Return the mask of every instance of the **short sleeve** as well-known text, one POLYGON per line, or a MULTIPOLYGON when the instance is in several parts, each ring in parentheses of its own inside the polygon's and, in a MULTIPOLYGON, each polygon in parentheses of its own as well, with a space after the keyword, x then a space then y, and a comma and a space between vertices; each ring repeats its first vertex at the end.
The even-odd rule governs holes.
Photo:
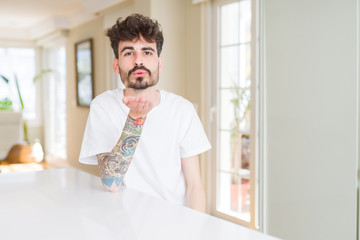
POLYGON ((195 109, 192 104, 190 104, 186 118, 185 125, 186 123, 184 136, 180 143, 180 154, 181 158, 185 158, 197 155, 206 151, 210 149, 211 146, 205 133, 201 122, 199 118, 195 109))
POLYGON ((81 163, 94 165, 98 164, 96 155, 101 153, 110 152, 116 144, 118 136, 114 135, 114 127, 107 112, 98 104, 94 104, 94 101, 91 105, 90 110, 83 138, 79 159, 81 163))

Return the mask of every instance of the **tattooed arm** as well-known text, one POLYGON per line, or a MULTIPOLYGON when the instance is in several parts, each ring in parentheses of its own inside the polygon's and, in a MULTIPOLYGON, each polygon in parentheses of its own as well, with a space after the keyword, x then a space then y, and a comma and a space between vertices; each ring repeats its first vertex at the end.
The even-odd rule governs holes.
POLYGON ((100 172, 102 182, 105 188, 112 192, 117 192, 119 189, 124 176, 126 173, 129 166, 138 143, 147 114, 152 109, 152 103, 148 99, 142 98, 126 97, 122 100, 130 109, 130 111, 125 124, 120 138, 111 152, 99 154, 97 156, 100 172))

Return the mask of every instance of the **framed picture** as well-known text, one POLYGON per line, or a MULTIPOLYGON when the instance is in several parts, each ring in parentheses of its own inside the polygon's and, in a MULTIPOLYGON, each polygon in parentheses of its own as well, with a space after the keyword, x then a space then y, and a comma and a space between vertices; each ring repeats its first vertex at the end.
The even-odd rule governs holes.
POLYGON ((93 52, 92 39, 89 39, 82 41, 75 44, 75 50, 76 72, 76 80, 77 102, 77 106, 82 106, 89 107, 91 102, 94 97, 94 86, 93 88, 94 83, 93 62, 93 52))

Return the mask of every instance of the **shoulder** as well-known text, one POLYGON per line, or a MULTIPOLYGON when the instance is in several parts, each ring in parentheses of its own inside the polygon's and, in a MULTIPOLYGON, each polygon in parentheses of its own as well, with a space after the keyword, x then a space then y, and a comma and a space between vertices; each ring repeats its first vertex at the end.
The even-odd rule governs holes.
POLYGON ((187 126, 193 119, 198 117, 198 115, 193 103, 183 97, 173 93, 163 91, 162 94, 164 97, 162 105, 163 107, 161 108, 163 113, 170 119, 173 119, 170 121, 177 122, 182 126, 187 126))
POLYGON ((189 109, 194 108, 194 106, 190 101, 179 95, 169 92, 162 90, 161 89, 162 97, 164 97, 163 101, 164 105, 165 105, 178 108, 179 110, 182 109, 189 109))

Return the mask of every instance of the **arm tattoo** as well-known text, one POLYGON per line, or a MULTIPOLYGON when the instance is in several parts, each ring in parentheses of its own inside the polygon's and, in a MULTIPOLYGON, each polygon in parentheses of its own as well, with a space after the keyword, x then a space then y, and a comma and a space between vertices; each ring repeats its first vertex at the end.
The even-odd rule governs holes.
POLYGON ((124 176, 126 173, 130 164, 141 135, 144 122, 146 118, 141 118, 133 119, 128 115, 123 131, 117 143, 111 152, 107 153, 98 154, 97 156, 100 170, 100 173, 103 185, 110 190, 113 188, 119 188, 124 176))

